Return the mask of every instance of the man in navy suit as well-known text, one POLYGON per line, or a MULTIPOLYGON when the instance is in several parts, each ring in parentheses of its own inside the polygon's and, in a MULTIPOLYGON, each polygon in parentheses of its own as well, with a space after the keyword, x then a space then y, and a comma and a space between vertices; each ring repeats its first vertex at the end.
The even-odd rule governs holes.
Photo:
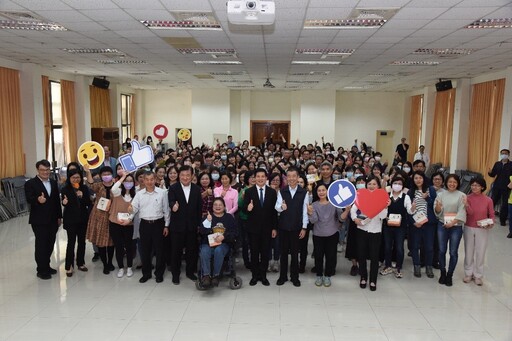
POLYGON ((57 182, 50 178, 51 171, 49 160, 41 160, 36 163, 38 175, 25 183, 25 192, 27 201, 31 206, 29 218, 29 222, 32 226, 35 237, 35 260, 37 264, 37 276, 42 279, 50 279, 52 274, 56 274, 58 271, 50 267, 50 259, 54 246, 57 232, 62 220, 62 212, 57 182))
POLYGON ((248 217, 247 224, 247 229, 250 236, 251 256, 251 264, 252 278, 249 284, 252 286, 256 285, 258 280, 264 285, 268 286, 269 282, 266 276, 269 260, 269 250, 272 238, 275 238, 277 234, 277 213, 275 206, 277 199, 277 195, 276 191, 266 185, 267 174, 265 169, 259 168, 255 170, 255 178, 256 184, 245 191, 244 198, 243 211, 247 213, 248 217))
POLYGON ((168 191, 168 199, 171 212, 170 224, 171 256, 171 266, 172 280, 173 284, 179 284, 180 280, 181 266, 181 260, 183 252, 183 248, 185 248, 186 269, 186 276, 190 279, 195 281, 198 277, 194 274, 197 270, 198 256, 198 228, 201 224, 202 212, 202 202, 200 189, 196 184, 191 183, 192 177, 192 168, 186 165, 179 168, 179 182, 171 186, 168 191))

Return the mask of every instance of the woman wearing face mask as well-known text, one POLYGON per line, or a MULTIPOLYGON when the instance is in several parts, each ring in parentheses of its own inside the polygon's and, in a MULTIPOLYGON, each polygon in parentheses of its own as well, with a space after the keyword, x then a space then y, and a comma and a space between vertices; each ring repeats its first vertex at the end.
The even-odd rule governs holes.
POLYGON ((112 187, 111 192, 113 198, 109 216, 110 225, 109 231, 115 247, 116 257, 119 269, 117 275, 118 278, 122 278, 125 273, 123 260, 125 255, 127 260, 127 268, 126 273, 127 277, 133 276, 132 266, 133 260, 133 244, 132 239, 134 231, 133 220, 133 216, 128 216, 128 208, 135 194, 135 180, 133 176, 124 170, 121 177, 112 187), (120 213, 127 217, 121 219, 120 213))
POLYGON ((83 184, 82 171, 76 168, 71 168, 68 164, 67 178, 66 182, 61 192, 62 203, 64 207, 63 218, 63 226, 67 233, 68 241, 67 243, 65 265, 66 275, 70 278, 73 274, 75 259, 75 243, 77 243, 76 262, 78 270, 83 271, 89 271, 85 265, 85 256, 87 223, 89 218, 89 211, 92 205, 89 190, 87 186, 83 184))
POLYGON ((385 221, 383 229, 384 243, 385 266, 380 272, 381 275, 387 275, 395 271, 395 278, 402 278, 401 270, 403 265, 404 255, 404 242, 407 224, 408 214, 413 214, 416 209, 415 205, 412 205, 410 197, 403 192, 404 186, 404 179, 400 177, 394 177, 392 181, 390 197, 390 204, 388 207, 388 219, 385 221), (396 271, 391 266, 391 258, 393 247, 396 251, 396 271), (390 220, 391 214, 399 219, 391 221, 390 220))
POLYGON ((437 227, 437 219, 434 212, 433 204, 437 196, 434 186, 428 186, 427 180, 423 172, 416 171, 412 175, 413 182, 414 184, 408 194, 416 207, 415 215, 419 220, 421 215, 426 218, 418 221, 412 216, 409 221, 410 223, 409 235, 411 247, 411 252, 414 268, 414 276, 420 278, 421 276, 421 268, 420 247, 423 255, 426 269, 426 274, 428 278, 433 278, 434 244, 437 237, 436 233, 437 227))
MULTIPOLYGON (((357 240, 360 280, 360 288, 366 288, 368 279, 367 263, 367 259, 370 259, 370 274, 369 279, 371 292, 377 289, 376 283, 378 274, 380 245, 381 243, 382 222, 388 215, 388 211, 387 207, 380 212, 375 217, 371 218, 366 217, 357 206, 355 203, 351 209, 351 217, 357 225, 357 240)), ((366 187, 370 192, 380 188, 380 183, 378 179, 373 176, 369 176, 366 181, 366 187)), ((392 202, 388 199, 388 206, 392 202)))
POLYGON ((91 173, 86 165, 84 166, 87 176, 87 180, 91 186, 91 190, 97 195, 89 219, 87 229, 87 239, 92 243, 98 247, 100 258, 103 264, 103 273, 108 274, 116 268, 112 265, 113 260, 114 250, 113 243, 110 237, 109 228, 109 214, 108 210, 112 198, 111 193, 111 189, 114 183, 113 180, 113 172, 111 167, 101 167, 100 172, 101 182, 94 183, 91 173), (106 208, 102 206, 98 207, 98 205, 102 199, 107 199, 109 204, 106 205, 106 208))
POLYGON ((333 170, 332 178, 334 182, 335 181, 341 179, 342 175, 342 171, 338 167, 334 167, 333 170))
POLYGON ((238 191, 231 187, 232 177, 231 173, 227 172, 223 172, 220 177, 221 186, 214 189, 214 196, 223 198, 225 204, 226 212, 234 216, 238 209, 238 191))
POLYGON ((437 217, 439 221, 437 230, 437 234, 439 241, 439 259, 441 274, 439 279, 439 283, 448 286, 453 286, 452 278, 458 259, 458 250, 463 232, 463 227, 466 222, 467 215, 465 206, 467 202, 467 198, 465 194, 458 190, 460 186, 460 179, 458 175, 454 174, 450 174, 446 177, 445 184, 447 190, 441 193, 439 193, 435 201, 434 208, 437 217), (446 270, 446 254, 449 243, 449 248, 450 258, 448 268, 446 270))
POLYGON ((220 170, 216 167, 212 167, 210 172, 212 180, 213 180, 214 184, 214 188, 216 188, 222 186, 220 179, 220 170))

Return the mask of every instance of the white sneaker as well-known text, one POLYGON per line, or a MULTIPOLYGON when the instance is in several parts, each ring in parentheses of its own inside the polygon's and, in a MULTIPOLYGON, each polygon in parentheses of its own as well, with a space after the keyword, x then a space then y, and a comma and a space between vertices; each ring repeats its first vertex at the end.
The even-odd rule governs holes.
POLYGON ((272 272, 273 267, 274 263, 274 261, 272 260, 270 261, 269 262, 269 266, 268 264, 267 272, 272 272))
POLYGON ((127 277, 131 277, 133 276, 133 272, 131 267, 128 267, 127 270, 127 277))
POLYGON ((118 270, 117 276, 118 278, 122 278, 124 275, 124 269, 122 268, 118 270))
POLYGON ((276 273, 280 271, 280 261, 274 261, 273 267, 272 270, 275 274, 276 273))
POLYGON ((337 247, 337 251, 338 253, 342 253, 344 251, 344 247, 343 244, 339 243, 338 243, 337 247))

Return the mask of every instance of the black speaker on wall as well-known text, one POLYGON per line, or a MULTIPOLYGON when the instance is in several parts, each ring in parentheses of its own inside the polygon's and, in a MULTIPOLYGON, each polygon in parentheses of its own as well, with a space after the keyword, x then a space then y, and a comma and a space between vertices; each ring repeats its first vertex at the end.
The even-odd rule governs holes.
POLYGON ((110 82, 107 80, 103 78, 94 77, 93 80, 92 85, 96 87, 104 89, 108 89, 109 87, 110 82))
POLYGON ((451 80, 446 80, 444 81, 439 81, 439 82, 435 84, 437 92, 442 91, 443 91, 447 90, 452 89, 452 84, 451 80))

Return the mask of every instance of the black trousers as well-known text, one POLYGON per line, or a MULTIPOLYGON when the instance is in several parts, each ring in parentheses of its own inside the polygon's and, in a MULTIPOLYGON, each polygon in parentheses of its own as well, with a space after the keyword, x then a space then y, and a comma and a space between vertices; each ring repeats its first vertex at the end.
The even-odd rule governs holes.
POLYGON ((268 267, 269 259, 269 252, 271 239, 271 235, 266 233, 250 233, 249 236, 250 247, 251 269, 253 279, 262 279, 266 278, 266 271, 268 267))
POLYGON ((58 225, 56 220, 54 224, 40 225, 32 224, 32 229, 34 233, 35 237, 35 259, 37 266, 37 273, 44 274, 50 274, 50 258, 53 251, 54 246, 56 238, 56 234, 58 230, 58 225))
POLYGON ((362 279, 368 280, 367 259, 371 260, 370 261, 370 282, 377 283, 378 272, 379 264, 379 257, 381 242, 381 233, 369 233, 358 228, 357 229, 357 238, 358 253, 359 273, 362 279))
POLYGON ((510 192, 511 191, 507 188, 497 188, 493 185, 492 194, 492 198, 495 205, 499 203, 500 203, 499 216, 501 225, 505 225, 508 217, 508 200, 510 192))
POLYGON ((163 218, 151 222, 141 219, 139 231, 140 235, 142 268, 143 277, 151 277, 152 255, 156 255, 155 277, 163 277, 165 268, 163 242, 164 238, 163 234, 163 230, 165 226, 165 222, 163 218))
POLYGON ((315 267, 317 276, 323 276, 330 277, 334 275, 336 267, 337 261, 337 246, 339 239, 339 232, 337 232, 331 236, 323 237, 313 235, 313 240, 315 252, 315 267), (324 257, 325 259, 325 272, 324 269, 324 257))
POLYGON ((300 241, 299 236, 300 230, 288 231, 280 229, 279 231, 280 249, 281 254, 280 259, 280 279, 287 279, 288 269, 288 253, 290 256, 290 277, 292 281, 299 279, 299 267, 298 256, 300 241))
POLYGON ((124 268, 124 257, 126 254, 127 260, 127 266, 132 268, 133 262, 133 233, 134 229, 133 225, 122 226, 116 223, 110 222, 109 229, 110 236, 114 244, 116 256, 117 263, 119 268, 124 268))
POLYGON ((199 250, 198 247, 198 234, 194 231, 178 232, 174 231, 170 233, 171 247, 171 271, 173 277, 179 278, 181 271, 181 267, 183 251, 185 247, 186 274, 193 274, 197 271, 198 255, 199 250))
POLYGON ((77 267, 85 265, 85 261, 86 237, 87 223, 85 223, 76 225, 66 226, 66 230, 68 239, 67 244, 66 250, 65 269, 68 270, 75 264, 75 244, 77 244, 76 259, 76 263, 77 267))
POLYGON ((308 228, 304 237, 304 238, 299 240, 299 267, 300 269, 304 269, 306 265, 308 253, 308 247, 310 231, 308 223, 308 228))

